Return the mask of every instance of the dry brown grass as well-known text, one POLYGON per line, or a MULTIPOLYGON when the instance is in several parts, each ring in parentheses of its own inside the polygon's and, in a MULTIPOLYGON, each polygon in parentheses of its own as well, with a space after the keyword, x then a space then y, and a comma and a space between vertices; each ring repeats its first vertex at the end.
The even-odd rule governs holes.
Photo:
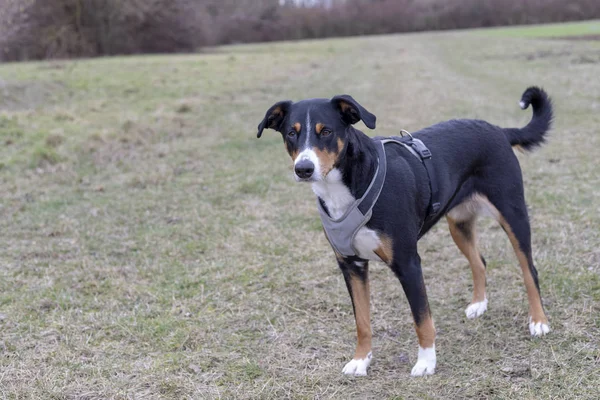
POLYGON ((29 106, 19 93, 0 98, 0 192, 0 397, 11 399, 238 398, 596 398, 600 381, 600 235, 598 106, 600 62, 580 62, 600 51, 599 42, 507 39, 476 32, 393 36, 222 48, 208 55, 103 59, 66 64, 70 68, 48 68, 48 64, 0 65, 0 78, 14 87, 37 85, 54 88, 44 102, 29 106), (267 132, 257 141, 254 130, 267 107, 276 101, 350 93, 378 117, 378 134, 396 134, 400 128, 413 130, 453 116, 483 118, 503 126, 520 126, 531 116, 516 106, 522 90, 530 84, 542 85, 555 99, 557 119, 549 144, 532 155, 520 156, 531 211, 535 257, 540 274, 542 292, 553 331, 546 339, 529 339, 526 297, 516 260, 503 231, 489 221, 481 223, 481 248, 488 262, 489 310, 480 320, 466 320, 463 311, 470 299, 470 270, 442 224, 421 242, 420 247, 431 305, 438 330, 438 369, 436 375, 417 380, 409 376, 417 346, 408 306, 398 282, 384 265, 372 266, 372 316, 375 358, 367 378, 342 377, 341 367, 352 356, 355 332, 351 305, 333 255, 323 237, 310 188, 293 183, 287 157, 277 133, 267 132))

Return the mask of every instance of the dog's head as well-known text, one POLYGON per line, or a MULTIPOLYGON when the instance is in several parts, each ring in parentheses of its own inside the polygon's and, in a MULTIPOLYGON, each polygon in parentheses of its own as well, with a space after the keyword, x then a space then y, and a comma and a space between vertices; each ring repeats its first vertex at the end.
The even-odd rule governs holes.
POLYGON ((339 95, 330 99, 311 99, 294 103, 290 101, 282 101, 275 104, 267 111, 264 118, 258 126, 257 137, 261 137, 263 130, 268 128, 273 129, 281 133, 287 150, 294 162, 294 174, 297 181, 318 181, 324 179, 330 171, 338 165, 347 147, 350 133, 348 127, 362 120, 369 129, 375 129, 376 118, 349 95, 339 95))

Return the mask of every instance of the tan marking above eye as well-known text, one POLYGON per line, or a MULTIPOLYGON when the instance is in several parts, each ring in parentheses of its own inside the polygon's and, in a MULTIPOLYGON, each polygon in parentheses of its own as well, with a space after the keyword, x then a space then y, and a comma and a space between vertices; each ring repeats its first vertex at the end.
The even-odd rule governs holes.
POLYGON ((297 123, 294 123, 293 127, 295 131, 299 133, 301 130, 301 124, 299 122, 295 122, 297 123))
POLYGON ((324 128, 324 124, 320 123, 317 123, 315 127, 315 130, 317 134, 320 134, 323 128, 324 128))

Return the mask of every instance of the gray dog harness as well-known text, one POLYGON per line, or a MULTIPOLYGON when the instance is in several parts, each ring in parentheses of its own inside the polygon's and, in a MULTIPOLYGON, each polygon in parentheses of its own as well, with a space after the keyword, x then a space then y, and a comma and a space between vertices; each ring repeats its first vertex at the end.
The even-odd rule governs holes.
POLYGON ((439 203, 437 199, 437 186, 430 161, 432 155, 423 142, 406 132, 411 137, 376 137, 372 139, 377 150, 378 164, 375 174, 369 186, 361 198, 355 201, 339 219, 332 219, 323 207, 322 200, 318 198, 317 204, 324 230, 334 250, 345 258, 360 258, 353 245, 354 239, 359 230, 367 224, 372 215, 372 209, 379 197, 385 180, 387 168, 385 150, 385 144, 391 142, 400 144, 408 150, 423 163, 428 173, 431 187, 431 204, 428 219, 433 218, 439 209, 439 203))

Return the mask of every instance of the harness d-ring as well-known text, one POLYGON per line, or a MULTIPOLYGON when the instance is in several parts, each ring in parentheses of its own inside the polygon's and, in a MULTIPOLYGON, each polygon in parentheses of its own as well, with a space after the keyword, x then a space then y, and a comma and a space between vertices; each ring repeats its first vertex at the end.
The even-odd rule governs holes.
POLYGON ((402 129, 400 131, 401 137, 405 136, 404 135, 404 133, 408 135, 409 137, 410 135, 411 140, 414 139, 411 133, 406 130, 402 129))

